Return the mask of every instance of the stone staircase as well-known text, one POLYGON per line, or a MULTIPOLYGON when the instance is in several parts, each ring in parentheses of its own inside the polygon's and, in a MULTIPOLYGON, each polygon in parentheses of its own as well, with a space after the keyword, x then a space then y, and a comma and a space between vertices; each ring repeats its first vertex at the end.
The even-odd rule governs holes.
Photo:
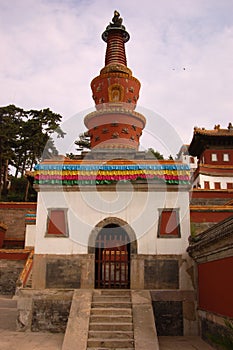
POLYGON ((73 294, 72 302, 68 321, 63 343, 62 350, 146 350, 159 350, 159 345, 155 325, 151 300, 150 292, 145 290, 116 290, 112 289, 92 290, 76 289, 73 294))
POLYGON ((31 289, 32 287, 32 271, 31 271, 26 283, 25 288, 27 288, 31 289))
POLYGON ((88 335, 87 346, 87 350, 121 349, 134 350, 134 340, 133 323, 132 308, 131 291, 127 290, 95 290, 93 293, 90 314, 88 335))

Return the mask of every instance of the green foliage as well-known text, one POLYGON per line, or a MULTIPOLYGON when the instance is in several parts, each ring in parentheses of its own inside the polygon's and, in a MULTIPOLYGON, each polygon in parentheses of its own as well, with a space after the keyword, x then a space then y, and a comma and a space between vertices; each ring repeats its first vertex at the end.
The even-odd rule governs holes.
POLYGON ((86 149, 90 149, 90 138, 88 134, 88 132, 83 132, 85 133, 80 134, 78 140, 75 141, 75 146, 76 144, 79 148, 77 149, 78 151, 86 149))
POLYGON ((233 321, 225 320, 225 323, 228 331, 228 335, 216 334, 212 334, 207 337, 215 344, 221 347, 220 348, 220 349, 225 350, 232 350, 233 348, 233 321))
POLYGON ((164 159, 163 155, 159 152, 154 150, 153 148, 149 148, 147 152, 152 154, 155 158, 159 160, 163 160, 164 159))
POLYGON ((12 190, 8 190, 9 169, 15 169, 15 177, 24 176, 26 170, 32 170, 35 164, 37 164, 43 157, 50 158, 57 154, 57 150, 51 137, 52 133, 56 133, 58 137, 64 137, 64 133, 59 126, 62 118, 61 115, 54 113, 49 109, 24 111, 24 110, 13 105, 10 105, 0 108, 0 188, 0 197, 5 198, 10 198, 12 190))
POLYGON ((196 228, 194 223, 192 221, 190 224, 190 229, 191 237, 195 237, 196 235, 196 228))
POLYGON ((9 176, 9 181, 10 179, 11 185, 10 190, 5 194, 2 195, 2 201, 12 201, 19 202, 23 201, 36 202, 37 198, 37 194, 30 183, 28 181, 26 177, 18 178, 12 177, 14 176, 9 176))

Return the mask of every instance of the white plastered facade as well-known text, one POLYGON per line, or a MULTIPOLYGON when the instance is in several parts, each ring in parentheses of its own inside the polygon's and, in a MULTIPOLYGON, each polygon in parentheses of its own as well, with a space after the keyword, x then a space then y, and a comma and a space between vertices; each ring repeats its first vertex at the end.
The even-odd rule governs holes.
POLYGON ((215 189, 215 182, 220 182, 220 188, 223 189, 227 189, 227 183, 233 183, 233 177, 219 176, 214 176, 203 174, 199 174, 198 176, 193 183, 193 187, 198 187, 204 189, 205 187, 205 182, 209 182, 209 187, 211 190, 215 189))
POLYGON ((88 243, 92 230, 103 220, 109 218, 118 218, 130 226, 134 232, 137 240, 138 254, 184 254, 188 245, 188 238, 190 234, 189 197, 188 191, 153 191, 149 192, 125 191, 113 192, 83 191, 79 192, 71 191, 54 191, 52 192, 38 192, 38 198, 36 227, 35 254, 63 254, 67 255, 88 253, 88 243), (177 209, 179 213, 181 238, 158 238, 159 209, 163 208, 172 208, 177 209), (68 237, 50 237, 46 236, 48 209, 57 209, 62 208, 67 209, 68 233, 68 237))

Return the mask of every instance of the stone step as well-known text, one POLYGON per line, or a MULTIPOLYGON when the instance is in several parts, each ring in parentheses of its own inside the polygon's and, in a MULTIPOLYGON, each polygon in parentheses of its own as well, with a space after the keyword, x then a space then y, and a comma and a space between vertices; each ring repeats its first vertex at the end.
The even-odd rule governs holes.
POLYGON ((134 338, 132 318, 132 312, 131 291, 127 290, 96 290, 93 292, 89 322, 89 328, 87 346, 87 350, 110 350, 125 349, 134 350, 134 338))
POLYGON ((110 315, 90 315, 90 324, 97 323, 115 323, 113 324, 120 323, 128 323, 132 322, 132 316, 128 315, 129 316, 125 315, 118 316, 110 315))
MULTIPOLYGON (((106 348, 100 347, 89 347, 85 350, 106 350, 106 348)), ((122 348, 117 347, 117 349, 115 346, 114 350, 133 350, 136 348, 132 347, 122 348)))
POLYGON ((115 339, 120 339, 129 340, 129 339, 133 340, 133 332, 131 331, 98 331, 94 331, 90 330, 88 336, 89 339, 109 339, 109 340, 114 338, 115 339))
POLYGON ((87 344, 87 348, 93 347, 95 348, 108 349, 112 349, 116 350, 116 348, 122 349, 123 348, 134 348, 134 340, 115 339, 114 338, 110 340, 108 339, 88 339, 87 344))
POLYGON ((25 288, 29 289, 27 288, 31 289, 32 287, 32 272, 31 272, 27 280, 25 287, 25 288))
POLYGON ((127 290, 118 290, 110 289, 112 290, 105 289, 102 289, 98 290, 94 290, 93 295, 94 296, 100 295, 111 296, 126 296, 131 297, 131 291, 127 290))
POLYGON ((1 294, 0 299, 0 307, 3 308, 10 308, 17 309, 17 300, 13 299, 12 298, 7 296, 2 296, 1 294))
POLYGON ((131 323, 124 323, 120 322, 122 323, 90 323, 89 328, 90 331, 127 331, 132 331, 133 329, 133 324, 131 323))
POLYGON ((91 315, 123 315, 121 316, 128 315, 132 315, 132 309, 130 308, 112 308, 108 307, 110 308, 92 308, 91 311, 91 315))
POLYGON ((105 301, 103 302, 92 302, 92 308, 131 308, 132 306, 131 302, 127 302, 122 301, 118 302, 105 301))
POLYGON ((119 295, 121 296, 111 295, 97 295, 93 296, 93 302, 131 302, 131 297, 129 296, 125 296, 119 295))
POLYGON ((30 280, 30 282, 29 280, 24 288, 29 289, 33 288, 32 287, 32 280, 30 280))

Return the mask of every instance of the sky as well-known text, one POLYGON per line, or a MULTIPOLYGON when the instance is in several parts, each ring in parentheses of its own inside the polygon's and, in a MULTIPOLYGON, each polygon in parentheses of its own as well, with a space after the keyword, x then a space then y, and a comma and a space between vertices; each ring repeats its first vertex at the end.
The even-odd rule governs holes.
POLYGON ((66 148, 71 148, 72 138, 86 130, 82 119, 94 106, 90 85, 91 80, 98 75, 104 64, 106 45, 101 38, 101 34, 112 19, 114 10, 118 10, 123 18, 123 23, 130 35, 130 40, 126 45, 127 63, 133 74, 141 83, 140 97, 138 101, 138 111, 143 113, 148 121, 141 144, 143 148, 152 147, 157 149, 162 153, 172 154, 178 152, 179 144, 191 142, 194 126, 212 129, 216 123, 225 129, 233 119, 233 0, 143 0, 117 0, 0 0, 0 53, 1 57, 0 72, 1 85, 0 106, 14 104, 24 109, 42 109, 47 107, 63 116, 64 129, 74 132, 68 141, 66 148), (171 145, 173 138, 176 143, 171 145))

